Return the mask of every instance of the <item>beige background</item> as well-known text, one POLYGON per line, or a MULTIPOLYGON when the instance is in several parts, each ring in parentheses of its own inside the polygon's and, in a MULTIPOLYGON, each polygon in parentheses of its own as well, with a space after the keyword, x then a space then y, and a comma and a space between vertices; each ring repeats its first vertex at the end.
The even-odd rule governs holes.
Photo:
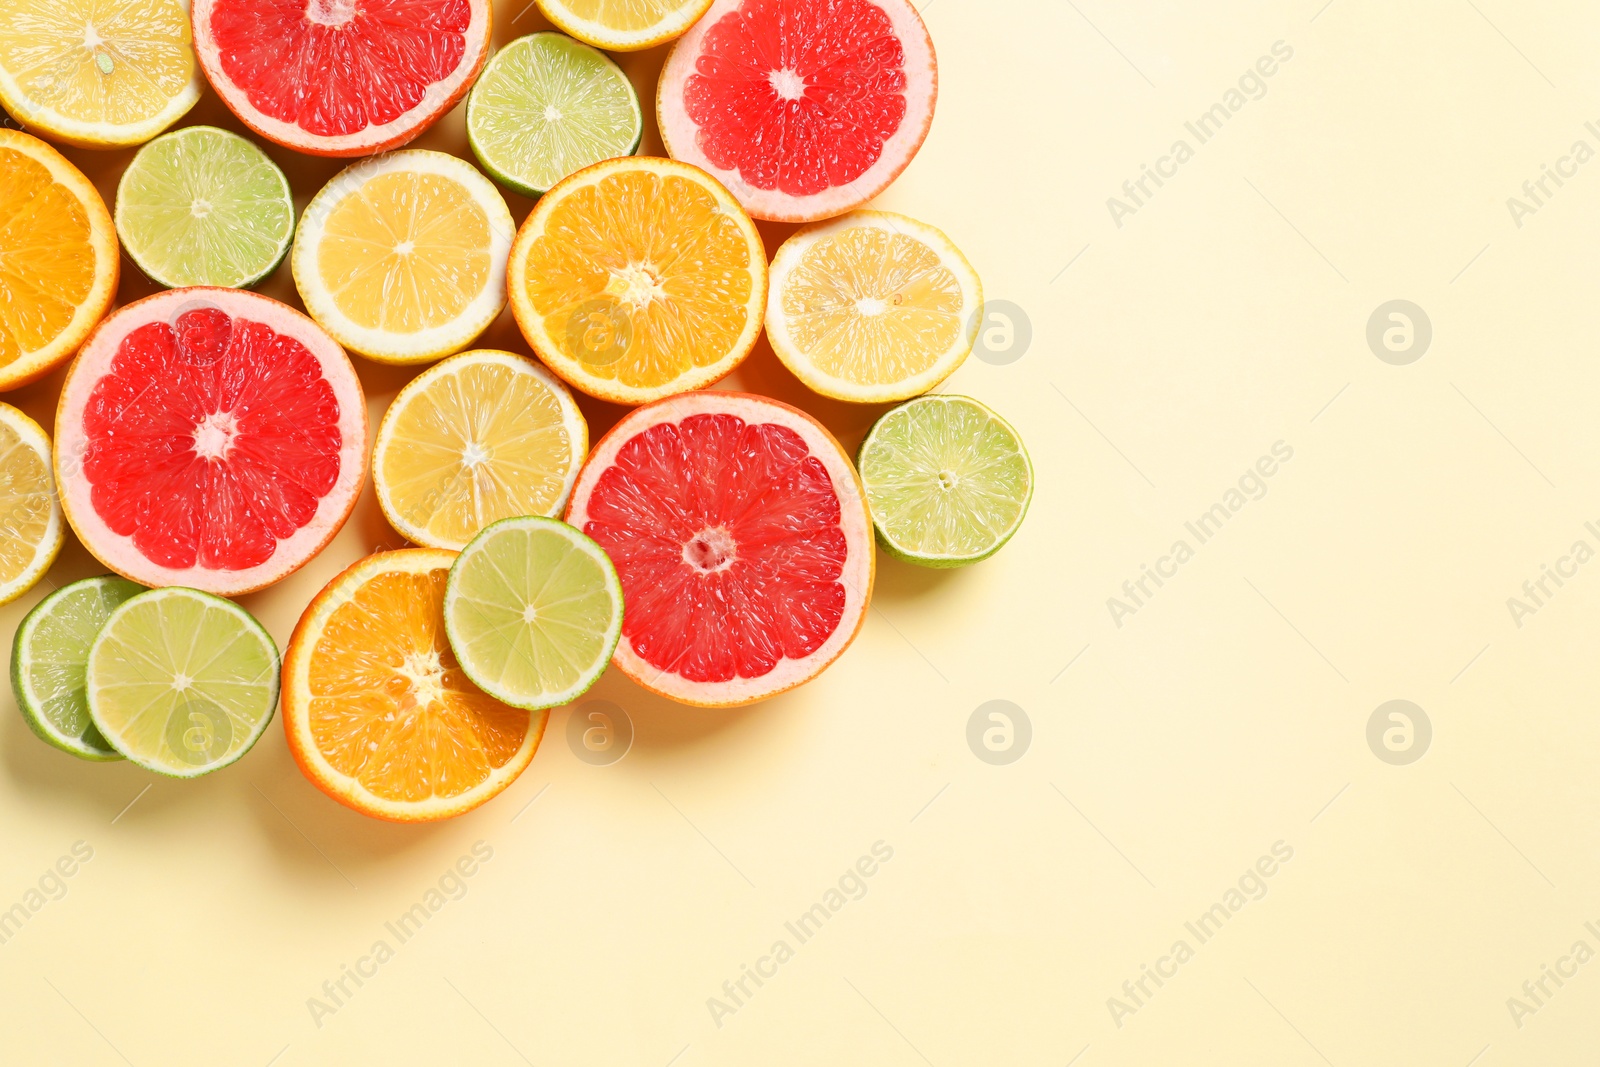
MULTIPOLYGON (((930 0, 925 15, 942 60, 940 107, 922 154, 878 204, 942 226, 972 258, 991 298, 1014 302, 1031 319, 1032 347, 1006 366, 970 359, 946 388, 980 397, 1015 423, 1032 449, 1039 485, 1027 526, 995 559, 958 573, 923 572, 881 558, 875 608, 854 647, 812 686, 754 708, 717 713, 676 708, 608 675, 592 694, 627 709, 638 737, 620 763, 591 767, 569 749, 563 708, 528 772, 502 797, 456 822, 420 829, 377 824, 334 805, 300 777, 276 728, 237 766, 197 783, 159 781, 131 766, 92 766, 46 749, 11 711, 0 716, 0 907, 10 906, 79 840, 95 854, 0 952, 0 1056, 6 1063, 157 1064, 977 1064, 1572 1064, 1593 1062, 1600 963, 1588 962, 1534 1004, 1520 989, 1600 929, 1595 631, 1600 563, 1586 564, 1518 627, 1506 603, 1600 520, 1600 421, 1593 264, 1600 233, 1600 161, 1583 166, 1518 226, 1505 201, 1582 141, 1600 150, 1599 10, 1577 2, 1314 0, 1228 3, 930 0), (1433 322, 1432 347, 1407 367, 1380 362, 1364 338, 1373 309, 1394 298, 1416 302, 1433 322), (994 767, 967 747, 968 716, 990 699, 1013 700, 1032 720, 1032 744, 1018 762, 994 767), (1365 740, 1368 717, 1389 699, 1414 700, 1432 721, 1432 746, 1406 767, 1382 762, 1365 740), (1184 530, 1280 440, 1294 457, 1204 546, 1184 530), (894 853, 808 944, 784 930, 879 840, 894 853), (1184 130, 1280 40, 1294 52, 1206 145, 1184 130), (407 944, 385 930, 481 840, 493 855, 407 944), (1281 840, 1294 853, 1205 945, 1185 930, 1281 840), (1182 537, 1195 555, 1119 628, 1105 602, 1182 537), (1181 137, 1195 154, 1118 227, 1106 202, 1181 137), (384 938, 397 950, 335 1013, 315 1020, 307 1001, 384 938), (796 951, 735 1013, 715 1020, 706 1002, 783 939, 796 951), (1182 938, 1194 956, 1137 1003, 1121 990, 1182 938), (1538 1010, 1513 1019, 1512 995, 1538 1010)), ((374 548, 398 546, 368 494, 334 544, 299 575, 244 601, 282 643, 309 598, 333 573, 374 548)), ((762 346, 730 383, 805 405, 854 447, 876 413, 807 395, 762 346)), ((302 205, 338 166, 278 151, 302 205)), ((409 375, 358 361, 374 419, 409 375)), ((128 153, 71 153, 110 197, 128 153)), ((6 397, 48 423, 60 375, 6 397)), ((49 577, 57 584, 100 569, 72 542, 49 577)), ((460 108, 417 144, 463 151, 460 108)), ((622 59, 648 100, 665 52, 622 59)), ((544 24, 500 2, 497 42, 544 24)), ((484 342, 526 351, 507 314, 484 342)), ((47 587, 0 611, 6 633, 47 587)), ((209 94, 190 120, 230 123, 209 94)), ((295 301, 286 267, 262 291, 295 301)), ((595 434, 620 412, 585 403, 595 434)), ((122 299, 150 291, 129 266, 122 299)), ((770 252, 788 230, 764 226, 770 252)))

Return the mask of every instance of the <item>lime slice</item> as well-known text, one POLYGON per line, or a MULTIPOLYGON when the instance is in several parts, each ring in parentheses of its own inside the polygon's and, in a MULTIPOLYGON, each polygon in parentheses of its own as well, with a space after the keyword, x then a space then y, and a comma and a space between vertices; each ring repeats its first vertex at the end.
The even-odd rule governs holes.
POLYGON ((191 126, 160 136, 143 146, 128 165, 118 185, 114 217, 121 244, 144 273, 159 284, 172 288, 199 285, 245 288, 259 282, 278 266, 290 246, 294 228, 294 208, 289 185, 280 168, 252 142, 231 132, 208 126, 191 126))
POLYGON ((249 750, 270 722, 279 693, 280 659, 272 639, 253 617, 232 602, 190 588, 168 587, 148 591, 126 601, 111 614, 89 651, 86 681, 87 702, 94 724, 113 747, 133 762, 158 773, 183 778, 196 777, 232 763, 249 750))
POLYGON ((624 72, 603 52, 557 32, 541 32, 519 38, 502 49, 489 61, 470 93, 467 108, 468 139, 475 156, 493 177, 524 195, 536 197, 576 171, 603 160, 636 153, 642 137, 643 121, 638 96, 624 72))
POLYGON ((470 680, 496 699, 532 711, 571 702, 591 687, 604 671, 620 636, 623 614, 623 591, 611 561, 594 541, 566 523, 543 517, 516 517, 491 523, 464 548, 450 569, 444 604, 445 627, 452 650, 470 680))
POLYGON ((106 620, 121 603, 144 591, 144 587, 117 576, 107 575, 77 581, 50 594, 30 611, 17 630, 12 650, 11 675, 13 690, 25 721, 42 740, 57 748, 88 760, 105 761, 123 758, 93 726, 85 693, 85 674, 90 648, 106 620))
POLYGON ((880 543, 893 557, 927 567, 957 567, 987 558, 1008 541, 1023 521, 1033 490, 1032 467, 1021 441, 1011 426, 984 405, 963 396, 939 395, 919 397, 887 412, 874 425, 862 445, 857 462, 880 543))

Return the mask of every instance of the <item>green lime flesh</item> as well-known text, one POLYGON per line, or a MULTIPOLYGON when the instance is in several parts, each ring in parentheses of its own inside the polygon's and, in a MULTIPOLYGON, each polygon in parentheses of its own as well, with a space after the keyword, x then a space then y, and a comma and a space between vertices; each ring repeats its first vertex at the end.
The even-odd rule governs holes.
POLYGON ((119 183, 115 205, 115 224, 122 246, 147 277, 169 288, 202 285, 244 288, 259 282, 274 270, 291 246, 294 227, 294 207, 288 181, 274 162, 252 142, 229 131, 207 126, 190 126, 159 136, 142 147, 127 167, 119 183))
POLYGON ((115 609, 89 651, 86 685, 89 711, 99 732, 128 759, 157 773, 190 779, 232 763, 249 750, 270 722, 279 694, 280 656, 271 638, 251 615, 230 601, 189 588, 171 587, 142 592, 115 609))
POLYGON ((958 567, 988 558, 1013 536, 1026 514, 1033 487, 1033 471, 1025 449, 1014 429, 991 410, 969 397, 931 394, 908 402, 885 413, 872 428, 859 451, 858 465, 879 542, 894 557, 926 567, 958 567))
POLYGON ((490 524, 467 545, 450 569, 443 611, 447 636, 459 664, 473 683, 501 702, 533 711, 568 703, 589 689, 607 667, 620 635, 623 618, 622 589, 613 565, 600 547, 583 533, 555 519, 519 516, 490 524))
POLYGON ((643 134, 643 118, 637 94, 624 72, 603 52, 557 32, 540 32, 513 40, 490 60, 469 94, 467 113, 468 142, 481 164, 498 180, 526 196, 537 197, 570 174, 600 161, 636 153, 643 134))
POLYGON ((123 758, 96 729, 90 715, 84 685, 89 650, 103 625, 116 608, 145 588, 120 577, 107 575, 74 582, 49 595, 29 612, 15 634, 11 663, 11 684, 20 709, 29 727, 48 744, 86 760, 109 761, 123 758))

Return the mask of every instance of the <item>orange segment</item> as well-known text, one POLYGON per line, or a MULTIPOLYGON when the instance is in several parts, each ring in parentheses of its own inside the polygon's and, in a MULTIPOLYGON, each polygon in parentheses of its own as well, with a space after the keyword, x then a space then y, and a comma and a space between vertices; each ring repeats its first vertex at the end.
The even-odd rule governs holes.
POLYGON ((603 162, 572 175, 543 196, 520 230, 512 248, 508 282, 514 313, 531 346, 556 373, 592 396, 635 405, 708 385, 730 372, 748 353, 760 331, 767 286, 765 251, 750 218, 717 180, 690 165, 654 158, 622 158, 603 162))
POLYGON ((35 137, 0 129, 0 389, 12 388, 33 380, 73 354, 109 306, 115 290, 118 268, 117 242, 109 215, 95 188, 64 157, 35 137))
POLYGON ((435 820, 471 810, 506 788, 529 763, 543 733, 547 712, 531 713, 495 701, 466 679, 447 643, 442 612, 446 580, 455 552, 418 548, 370 556, 334 579, 308 607, 290 642, 284 665, 284 712, 290 747, 306 775, 332 798, 369 815, 399 821, 435 820))

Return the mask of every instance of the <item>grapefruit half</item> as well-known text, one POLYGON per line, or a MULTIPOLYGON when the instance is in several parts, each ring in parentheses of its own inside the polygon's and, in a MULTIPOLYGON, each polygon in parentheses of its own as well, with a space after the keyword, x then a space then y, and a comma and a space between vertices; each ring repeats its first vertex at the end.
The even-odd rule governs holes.
POLYGON ((682 703, 730 707, 764 699, 814 678, 843 652, 862 625, 874 578, 872 527, 859 478, 844 451, 824 427, 803 411, 764 397, 721 390, 677 395, 631 411, 593 450, 575 486, 565 519, 599 543, 615 565, 624 591, 624 629, 611 662, 639 685, 682 703))
POLYGON ((242 122, 264 137, 297 151, 324 156, 361 156, 397 147, 414 138, 463 97, 486 60, 490 38, 491 0, 193 0, 193 33, 196 55, 211 85, 242 122))
POLYGON ((715 0, 710 9, 673 47, 658 83, 658 125, 669 155, 707 169, 723 183, 756 219, 805 223, 850 211, 883 190, 899 175, 919 149, 931 124, 937 92, 937 66, 933 45, 920 18, 908 0, 715 0))
POLYGON ((166 291, 120 308, 92 333, 66 374, 57 411, 56 475, 67 520, 89 551, 116 573, 147 586, 181 585, 228 597, 268 586, 302 566, 332 538, 352 511, 366 472, 367 420, 362 388, 344 351, 309 318, 279 302, 248 291, 197 286, 166 291))

